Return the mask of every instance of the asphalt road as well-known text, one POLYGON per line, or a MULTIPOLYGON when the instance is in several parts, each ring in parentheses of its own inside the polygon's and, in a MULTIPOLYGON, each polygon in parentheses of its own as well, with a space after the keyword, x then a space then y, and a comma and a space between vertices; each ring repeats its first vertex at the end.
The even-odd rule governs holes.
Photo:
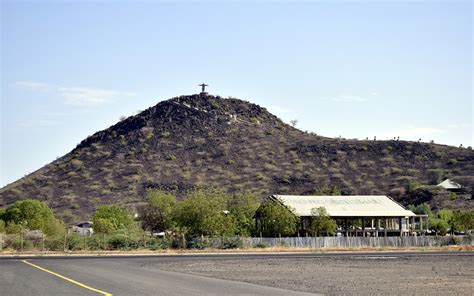
POLYGON ((293 254, 258 254, 216 255, 198 255, 119 257, 78 257, 31 258, 23 262, 24 258, 0 258, 0 295, 146 295, 315 295, 253 284, 161 270, 153 266, 150 262, 177 261, 203 261, 238 259, 287 258, 342 257, 393 256, 399 257, 428 255, 433 256, 474 256, 474 252, 470 252, 404 253, 362 253, 316 254, 307 253, 293 254))

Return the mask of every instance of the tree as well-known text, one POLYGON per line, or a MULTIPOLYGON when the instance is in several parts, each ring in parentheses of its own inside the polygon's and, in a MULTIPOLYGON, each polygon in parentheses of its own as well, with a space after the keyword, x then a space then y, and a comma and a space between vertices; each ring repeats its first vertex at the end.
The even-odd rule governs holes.
POLYGON ((422 203, 416 206, 412 205, 408 205, 407 208, 414 213, 417 214, 432 215, 430 206, 426 203, 422 203))
POLYGON ((3 219, 7 225, 7 229, 17 229, 12 225, 17 225, 23 229, 36 230, 40 230, 48 235, 52 235, 64 231, 64 226, 62 222, 55 217, 51 209, 44 203, 38 200, 26 199, 28 200, 17 201, 6 209, 3 215, 3 219), (9 223, 13 226, 8 227, 9 223))
POLYGON ((134 221, 129 211, 117 205, 105 205, 97 207, 96 211, 93 216, 93 228, 95 232, 109 234, 114 232, 118 230, 133 230, 134 225, 134 221))
POLYGON ((255 226, 254 215, 260 204, 258 195, 254 193, 248 192, 241 193, 237 193, 231 196, 228 202, 228 208, 231 215, 235 218, 236 224, 236 234, 243 236, 249 236, 255 232, 255 226))
POLYGON ((328 216, 327 210, 323 207, 319 207, 311 209, 311 215, 312 215, 310 224, 309 229, 315 236, 317 236, 322 233, 324 233, 327 235, 334 235, 336 231, 337 227, 336 221, 328 216))
POLYGON ((143 211, 141 219, 142 221, 142 227, 147 230, 159 232, 172 229, 174 225, 174 221, 172 219, 172 213, 177 201, 175 196, 169 193, 160 190, 152 189, 148 189, 146 192, 147 200, 147 204, 143 211))
POLYGON ((436 217, 430 217, 429 220, 430 228, 434 230, 437 236, 439 234, 442 235, 446 235, 448 231, 449 225, 446 221, 436 217))
POLYGON ((262 234, 268 237, 276 237, 280 235, 286 236, 290 236, 295 234, 297 230, 298 218, 291 209, 288 208, 276 201, 272 200, 268 200, 260 207, 260 213, 262 217, 262 234))
POLYGON ((458 210, 453 213, 453 220, 455 220, 455 222, 458 228, 458 230, 461 230, 467 233, 474 229, 474 210, 467 211, 458 210))
POLYGON ((199 236, 204 235, 208 236, 217 235, 234 235, 236 222, 234 217, 228 213, 227 208, 229 197, 226 193, 216 189, 200 189, 189 192, 184 200, 178 202, 173 213, 173 218, 178 228, 187 230, 189 236, 199 236))
POLYGON ((5 222, 3 218, 4 212, 5 214, 5 209, 1 208, 0 209, 0 233, 6 232, 5 231, 5 222))
POLYGON ((298 122, 298 120, 294 119, 292 120, 290 120, 290 124, 294 127, 296 127, 296 126, 298 122))

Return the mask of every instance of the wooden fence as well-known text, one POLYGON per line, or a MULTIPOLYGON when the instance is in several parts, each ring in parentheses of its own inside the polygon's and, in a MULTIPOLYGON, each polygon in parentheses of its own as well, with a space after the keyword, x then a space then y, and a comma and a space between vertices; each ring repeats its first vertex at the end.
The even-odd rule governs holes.
POLYGON ((223 238, 216 237, 212 238, 202 238, 194 239, 194 243, 201 243, 207 247, 222 248, 226 245, 233 246, 237 245, 244 248, 285 246, 290 247, 317 248, 339 248, 378 247, 425 247, 455 245, 474 245, 474 235, 466 236, 421 236, 389 237, 293 237, 271 238, 261 238, 257 237, 249 238, 240 238, 236 237, 232 238, 227 237, 223 238))

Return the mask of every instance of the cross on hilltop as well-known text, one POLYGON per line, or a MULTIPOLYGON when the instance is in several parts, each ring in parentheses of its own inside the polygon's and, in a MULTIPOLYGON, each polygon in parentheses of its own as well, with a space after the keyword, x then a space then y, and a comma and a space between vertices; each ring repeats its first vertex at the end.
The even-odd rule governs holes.
POLYGON ((204 83, 200 84, 199 87, 200 85, 202 89, 201 94, 207 94, 205 90, 206 87, 208 86, 210 86, 204 83))

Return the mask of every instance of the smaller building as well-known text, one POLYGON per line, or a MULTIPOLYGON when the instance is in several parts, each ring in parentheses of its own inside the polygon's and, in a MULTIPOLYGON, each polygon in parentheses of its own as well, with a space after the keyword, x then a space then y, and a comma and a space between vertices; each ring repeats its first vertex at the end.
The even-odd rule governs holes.
MULTIPOLYGON (((338 234, 344 236, 404 236, 409 235, 424 234, 428 228, 428 220, 426 215, 418 215, 408 210, 387 196, 306 196, 284 195, 272 195, 266 201, 278 203, 285 207, 299 218, 299 227, 298 234, 303 235, 308 235, 309 227, 312 217, 311 211, 315 208, 324 207, 330 217, 336 221, 338 234)), ((265 228, 263 216, 258 209, 256 215, 256 225, 257 229, 261 230, 265 228)))
POLYGON ((441 187, 449 191, 460 191, 462 190, 462 186, 460 184, 449 179, 447 179, 437 185, 439 187, 441 187))
POLYGON ((86 221, 73 226, 69 229, 74 233, 77 233, 82 236, 90 236, 94 233, 93 228, 93 222, 89 221, 86 221))

